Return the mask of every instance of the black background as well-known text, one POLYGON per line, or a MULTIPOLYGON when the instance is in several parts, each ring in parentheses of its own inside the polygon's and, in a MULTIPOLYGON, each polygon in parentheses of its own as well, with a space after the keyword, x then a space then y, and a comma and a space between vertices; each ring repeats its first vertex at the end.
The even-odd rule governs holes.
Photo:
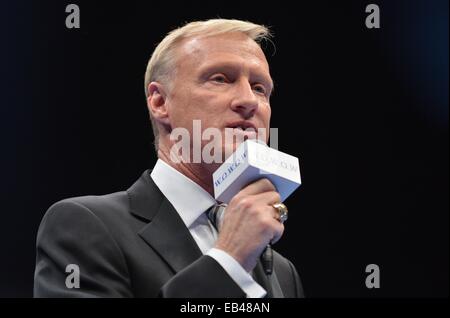
POLYGON ((449 234, 448 203, 448 1, 424 1, 312 1, 295 3, 286 1, 259 2, 242 1, 176 2, 170 1, 33 1, 13 1, 0 4, 1 54, 1 158, 0 297, 31 297, 35 256, 35 238, 40 220, 48 207, 59 199, 88 194, 102 194, 127 189, 156 159, 152 144, 153 139, 144 97, 143 80, 146 64, 154 47, 168 31, 188 21, 218 17, 243 19, 272 26, 275 36, 276 53, 268 46, 267 54, 276 87, 272 101, 272 127, 279 128, 279 149, 300 158, 303 185, 286 203, 291 210, 285 236, 275 247, 297 265, 308 297, 448 297, 449 234), (374 263, 381 269, 381 289, 365 288, 365 266, 374 263), (65 7, 70 3, 79 4, 81 12, 81 29, 67 29, 65 7), (365 7, 370 3, 379 4, 381 12, 381 29, 367 29, 365 7))

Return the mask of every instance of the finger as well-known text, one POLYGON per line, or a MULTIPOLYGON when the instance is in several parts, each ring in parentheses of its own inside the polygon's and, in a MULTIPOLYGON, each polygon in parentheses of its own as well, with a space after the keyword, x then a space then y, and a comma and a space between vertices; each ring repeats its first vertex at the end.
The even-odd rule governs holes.
POLYGON ((270 180, 266 178, 263 178, 251 183, 242 189, 238 194, 243 196, 248 195, 252 195, 270 191, 276 191, 275 187, 270 180))
POLYGON ((274 210, 276 210, 273 206, 273 204, 281 202, 281 198, 279 193, 275 191, 267 191, 269 192, 265 192, 253 195, 252 197, 255 203, 264 204, 271 206, 274 210))
POLYGON ((275 244, 282 236, 284 232, 285 227, 283 226, 285 225, 275 219, 273 220, 277 223, 275 224, 274 222, 273 228, 274 232, 273 233, 273 237, 271 241, 272 244, 275 244))
POLYGON ((272 239, 268 242, 275 243, 280 239, 284 232, 285 227, 283 223, 279 222, 278 218, 278 214, 276 211, 276 209, 268 205, 266 208, 260 210, 261 214, 260 216, 268 235, 271 235, 268 237, 272 239))

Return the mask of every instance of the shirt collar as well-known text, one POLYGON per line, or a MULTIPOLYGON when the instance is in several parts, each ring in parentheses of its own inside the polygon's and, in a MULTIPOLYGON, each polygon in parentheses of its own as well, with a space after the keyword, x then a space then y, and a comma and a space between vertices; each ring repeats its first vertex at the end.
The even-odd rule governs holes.
POLYGON ((205 190, 189 178, 172 167, 162 160, 158 159, 151 174, 153 180, 162 193, 168 200, 179 214, 185 224, 188 228, 208 209, 216 203, 215 199, 205 190))

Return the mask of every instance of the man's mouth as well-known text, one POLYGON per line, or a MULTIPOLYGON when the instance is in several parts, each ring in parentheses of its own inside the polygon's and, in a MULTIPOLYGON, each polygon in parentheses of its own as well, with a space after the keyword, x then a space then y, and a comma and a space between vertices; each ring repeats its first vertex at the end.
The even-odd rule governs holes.
POLYGON ((238 130, 246 131, 251 132, 257 132, 256 126, 252 123, 248 121, 238 121, 236 122, 231 123, 225 128, 230 128, 238 130))
POLYGON ((258 132, 255 125, 252 123, 248 121, 238 121, 236 122, 230 123, 230 124, 226 126, 225 131, 230 130, 232 130, 232 135, 236 136, 238 142, 240 140, 244 141, 248 139, 257 139, 257 134, 258 132))

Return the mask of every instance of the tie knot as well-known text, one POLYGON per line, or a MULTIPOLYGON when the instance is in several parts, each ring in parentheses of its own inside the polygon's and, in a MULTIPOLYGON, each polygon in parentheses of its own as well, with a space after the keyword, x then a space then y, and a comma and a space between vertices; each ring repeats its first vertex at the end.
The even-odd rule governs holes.
POLYGON ((207 210, 207 215, 209 219, 218 232, 219 230, 220 232, 220 227, 221 227, 224 215, 225 210, 227 205, 223 203, 217 203, 207 210))

